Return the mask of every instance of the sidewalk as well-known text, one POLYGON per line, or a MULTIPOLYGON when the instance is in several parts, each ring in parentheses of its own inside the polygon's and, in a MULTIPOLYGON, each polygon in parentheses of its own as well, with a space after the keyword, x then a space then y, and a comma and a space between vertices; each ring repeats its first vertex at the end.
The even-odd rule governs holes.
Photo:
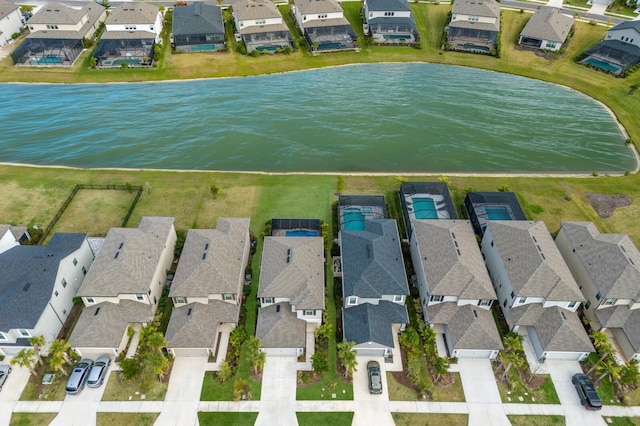
POLYGON ((469 413, 469 424, 474 425, 510 425, 503 406, 497 386, 490 360, 459 359, 458 366, 469 413))

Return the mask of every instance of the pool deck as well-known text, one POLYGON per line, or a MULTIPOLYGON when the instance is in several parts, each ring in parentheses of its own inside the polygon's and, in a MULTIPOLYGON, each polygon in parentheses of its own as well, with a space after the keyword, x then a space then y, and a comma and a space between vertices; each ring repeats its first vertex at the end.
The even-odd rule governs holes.
POLYGON ((436 210, 437 214, 437 219, 450 219, 445 200, 443 195, 437 194, 420 193, 416 193, 405 197, 405 201, 409 215, 411 220, 419 220, 421 219, 416 217, 413 206, 414 206, 413 199, 428 198, 432 199, 435 205, 436 210))

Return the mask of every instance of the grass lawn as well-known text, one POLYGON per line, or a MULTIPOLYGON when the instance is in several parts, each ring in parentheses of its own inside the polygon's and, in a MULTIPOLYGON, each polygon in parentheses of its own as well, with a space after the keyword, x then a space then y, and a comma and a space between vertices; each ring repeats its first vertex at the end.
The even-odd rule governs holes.
POLYGON ((49 238, 56 232, 77 232, 81 230, 93 236, 105 236, 111 227, 118 227, 122 225, 122 221, 135 197, 135 192, 130 193, 125 190, 104 190, 80 189, 77 193, 50 233, 49 238))
MULTIPOLYGON (((213 379, 213 372, 206 372, 202 387, 200 401, 233 401, 233 388, 235 377, 223 384, 219 383, 217 380, 213 379)), ((261 392, 261 382, 258 382, 248 379, 251 387, 251 400, 259 400, 261 392)))
MULTIPOLYGON (((447 387, 441 387, 431 384, 429 388, 432 394, 432 401, 463 402, 465 401, 462 385, 460 378, 459 373, 451 373, 454 377, 454 383, 447 387)), ((389 395, 389 399, 393 401, 413 401, 417 400, 417 396, 416 392, 396 381, 391 373, 387 371, 387 382, 389 395)))
POLYGON ((258 412, 198 412, 198 418, 200 426, 215 426, 219 425, 230 426, 239 426, 254 425, 258 415, 258 412))
POLYGON ((38 377, 31 375, 27 383, 20 398, 21 401, 61 401, 65 399, 66 395, 65 386, 66 388, 67 377, 62 375, 61 373, 56 373, 52 384, 46 385, 42 385, 42 378, 45 373, 44 369, 40 368, 38 377))
POLYGON ((565 420, 564 416, 556 415, 509 415, 508 418, 512 425, 513 426, 540 426, 561 425, 565 425, 565 420))
POLYGON ((391 413, 396 426, 438 426, 442 425, 453 426, 466 426, 468 423, 468 414, 440 414, 404 413, 391 413))
POLYGON ((608 424, 614 426, 640 426, 640 417, 603 417, 608 424))
POLYGON ((13 413, 10 421, 9 426, 45 426, 50 424, 57 415, 59 413, 13 413))
POLYGON ((542 385, 536 389, 530 389, 525 386, 516 368, 509 369, 509 379, 511 386, 510 394, 504 385, 498 383, 498 388, 503 402, 520 403, 545 404, 559 404, 560 402, 554 386, 551 380, 550 376, 546 375, 546 379, 542 385))
POLYGON ((347 383, 338 378, 336 374, 331 374, 327 372, 322 379, 313 385, 297 387, 296 398, 298 400, 353 400, 353 386, 351 383, 347 383))
POLYGON ((102 399, 104 401, 139 401, 143 400, 150 401, 163 401, 168 388, 168 383, 163 383, 156 379, 152 380, 150 384, 150 388, 144 393, 140 390, 140 386, 137 384, 129 384, 125 385, 120 383, 117 376, 117 372, 110 372, 110 376, 102 399))
POLYGON ((606 13, 608 14, 611 13, 623 15, 633 18, 637 18, 638 14, 634 12, 634 11, 637 6, 630 7, 626 5, 626 0, 616 0, 608 9, 606 13))
POLYGON ((391 372, 387 372, 386 374, 389 397, 389 401, 411 401, 417 399, 417 395, 415 391, 403 385, 396 381, 391 372))
POLYGON ((632 406, 640 406, 640 387, 633 391, 626 393, 623 398, 625 405, 632 406))
POLYGON ((350 426, 352 423, 354 412, 297 412, 296 414, 299 426, 316 426, 321 425, 344 426, 350 426))
POLYGON ((159 415, 159 413, 117 413, 97 412, 97 426, 125 425, 148 426, 152 426, 159 415))

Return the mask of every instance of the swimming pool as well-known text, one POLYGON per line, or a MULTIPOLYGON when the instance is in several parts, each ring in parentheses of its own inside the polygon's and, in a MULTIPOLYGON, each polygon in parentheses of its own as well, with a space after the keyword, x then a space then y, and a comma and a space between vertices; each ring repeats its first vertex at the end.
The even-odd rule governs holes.
POLYGON ((511 214, 506 206, 485 206, 484 208, 486 213, 487 219, 492 220, 512 220, 511 214))
POLYGON ((318 231, 306 230, 290 230, 285 232, 285 236, 294 237, 314 237, 319 235, 318 231))
POLYGON ((350 208, 343 210, 342 218, 343 228, 344 230, 355 231, 360 231, 364 230, 365 226, 364 222, 365 220, 364 215, 360 209, 350 208))
POLYGON ((424 197, 417 197, 412 199, 413 211, 416 219, 437 219, 438 215, 434 200, 432 198, 424 197))
POLYGON ((585 59, 584 63, 603 70, 608 71, 612 73, 616 73, 619 72, 620 68, 621 67, 615 66, 607 62, 599 60, 592 58, 590 58, 586 60, 585 59))

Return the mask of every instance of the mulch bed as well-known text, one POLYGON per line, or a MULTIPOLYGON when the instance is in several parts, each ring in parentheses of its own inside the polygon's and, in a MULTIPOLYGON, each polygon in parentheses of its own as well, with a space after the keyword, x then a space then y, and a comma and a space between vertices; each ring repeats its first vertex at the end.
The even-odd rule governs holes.
POLYGON ((628 206, 632 204, 632 200, 628 196, 621 194, 610 195, 606 194, 586 193, 585 194, 590 204, 600 217, 604 218, 608 218, 612 216, 616 208, 628 206))

